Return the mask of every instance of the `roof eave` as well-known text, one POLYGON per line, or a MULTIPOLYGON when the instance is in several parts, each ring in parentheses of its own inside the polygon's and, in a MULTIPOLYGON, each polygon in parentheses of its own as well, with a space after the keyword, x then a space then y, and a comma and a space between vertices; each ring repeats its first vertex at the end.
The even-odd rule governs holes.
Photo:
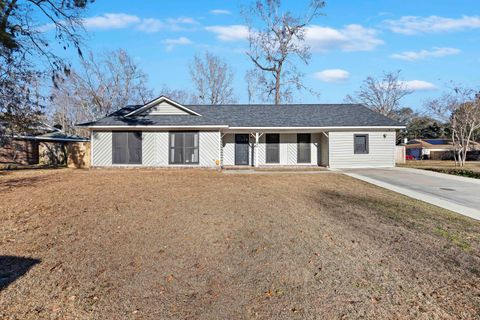
POLYGON ((176 129, 180 128, 199 129, 204 129, 208 128, 213 129, 245 130, 342 130, 340 129, 349 130, 364 130, 373 129, 377 130, 382 129, 405 129, 405 126, 317 126, 299 126, 287 127, 283 126, 281 127, 277 126, 273 127, 261 127, 257 126, 251 127, 239 126, 217 125, 85 125, 84 127, 91 129, 126 129, 130 128, 139 129, 176 129))

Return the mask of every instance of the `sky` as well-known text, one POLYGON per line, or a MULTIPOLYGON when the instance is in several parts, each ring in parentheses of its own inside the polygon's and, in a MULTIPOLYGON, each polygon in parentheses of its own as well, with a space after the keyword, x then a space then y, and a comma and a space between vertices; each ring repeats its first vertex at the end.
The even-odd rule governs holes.
MULTIPOLYGON (((307 44, 311 47, 312 57, 308 65, 298 64, 298 68, 305 74, 304 82, 307 86, 320 93, 319 97, 304 92, 295 95, 294 103, 343 103, 346 95, 355 92, 367 76, 379 77, 385 72, 400 70, 405 84, 415 92, 403 100, 403 105, 421 112, 423 103, 429 98, 436 97, 449 88, 453 83, 475 88, 480 87, 480 1, 476 0, 361 0, 329 0, 322 11, 324 15, 312 21, 307 30, 307 44)), ((245 54, 248 44, 246 40, 247 31, 240 10, 252 2, 246 1, 193 0, 175 1, 152 1, 97 0, 84 13, 84 21, 88 34, 84 40, 85 50, 96 54, 120 48, 127 50, 149 77, 149 85, 158 96, 163 85, 176 89, 192 89, 188 67, 194 55, 209 51, 223 59, 233 67, 235 95, 240 103, 248 102, 244 72, 253 66, 245 54)), ((297 13, 305 12, 309 2, 305 0, 283 0, 282 7, 297 13)), ((75 67, 78 57, 73 54, 69 57, 75 67)))

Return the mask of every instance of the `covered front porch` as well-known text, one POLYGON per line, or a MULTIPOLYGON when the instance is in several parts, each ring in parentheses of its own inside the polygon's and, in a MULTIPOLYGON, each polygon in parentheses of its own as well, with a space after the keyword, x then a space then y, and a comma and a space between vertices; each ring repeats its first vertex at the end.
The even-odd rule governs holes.
POLYGON ((328 166, 329 153, 328 152, 328 132, 322 131, 295 131, 285 130, 281 131, 277 130, 237 130, 221 132, 221 162, 223 167, 236 166, 248 166, 255 167, 278 166, 328 166))

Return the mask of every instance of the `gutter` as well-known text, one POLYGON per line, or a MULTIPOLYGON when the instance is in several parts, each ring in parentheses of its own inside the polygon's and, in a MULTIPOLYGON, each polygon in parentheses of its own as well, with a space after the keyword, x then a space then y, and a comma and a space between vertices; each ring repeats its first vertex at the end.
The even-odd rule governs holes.
POLYGON ((115 125, 111 126, 105 125, 103 126, 94 125, 90 126, 85 126, 86 128, 93 129, 126 129, 130 128, 141 129, 204 129, 218 129, 241 130, 360 130, 383 129, 405 129, 405 126, 346 126, 324 127, 231 127, 227 125, 208 125, 186 126, 163 126, 151 125, 153 126, 145 125, 123 125, 125 126, 115 125))
POLYGON ((33 140, 42 141, 51 141, 70 142, 89 142, 90 140, 86 138, 72 139, 62 138, 42 137, 38 137, 32 136, 34 137, 26 136, 15 136, 12 138, 17 139, 33 140))

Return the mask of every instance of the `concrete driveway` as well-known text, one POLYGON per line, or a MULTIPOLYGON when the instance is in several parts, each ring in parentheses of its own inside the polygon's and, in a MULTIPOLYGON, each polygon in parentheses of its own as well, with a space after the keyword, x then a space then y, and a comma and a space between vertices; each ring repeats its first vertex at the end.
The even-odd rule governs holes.
POLYGON ((438 173, 424 170, 407 168, 398 168, 378 169, 353 169, 343 170, 344 173, 350 176, 411 197, 420 200, 427 202, 476 219, 480 221, 480 180, 476 179, 438 173))

